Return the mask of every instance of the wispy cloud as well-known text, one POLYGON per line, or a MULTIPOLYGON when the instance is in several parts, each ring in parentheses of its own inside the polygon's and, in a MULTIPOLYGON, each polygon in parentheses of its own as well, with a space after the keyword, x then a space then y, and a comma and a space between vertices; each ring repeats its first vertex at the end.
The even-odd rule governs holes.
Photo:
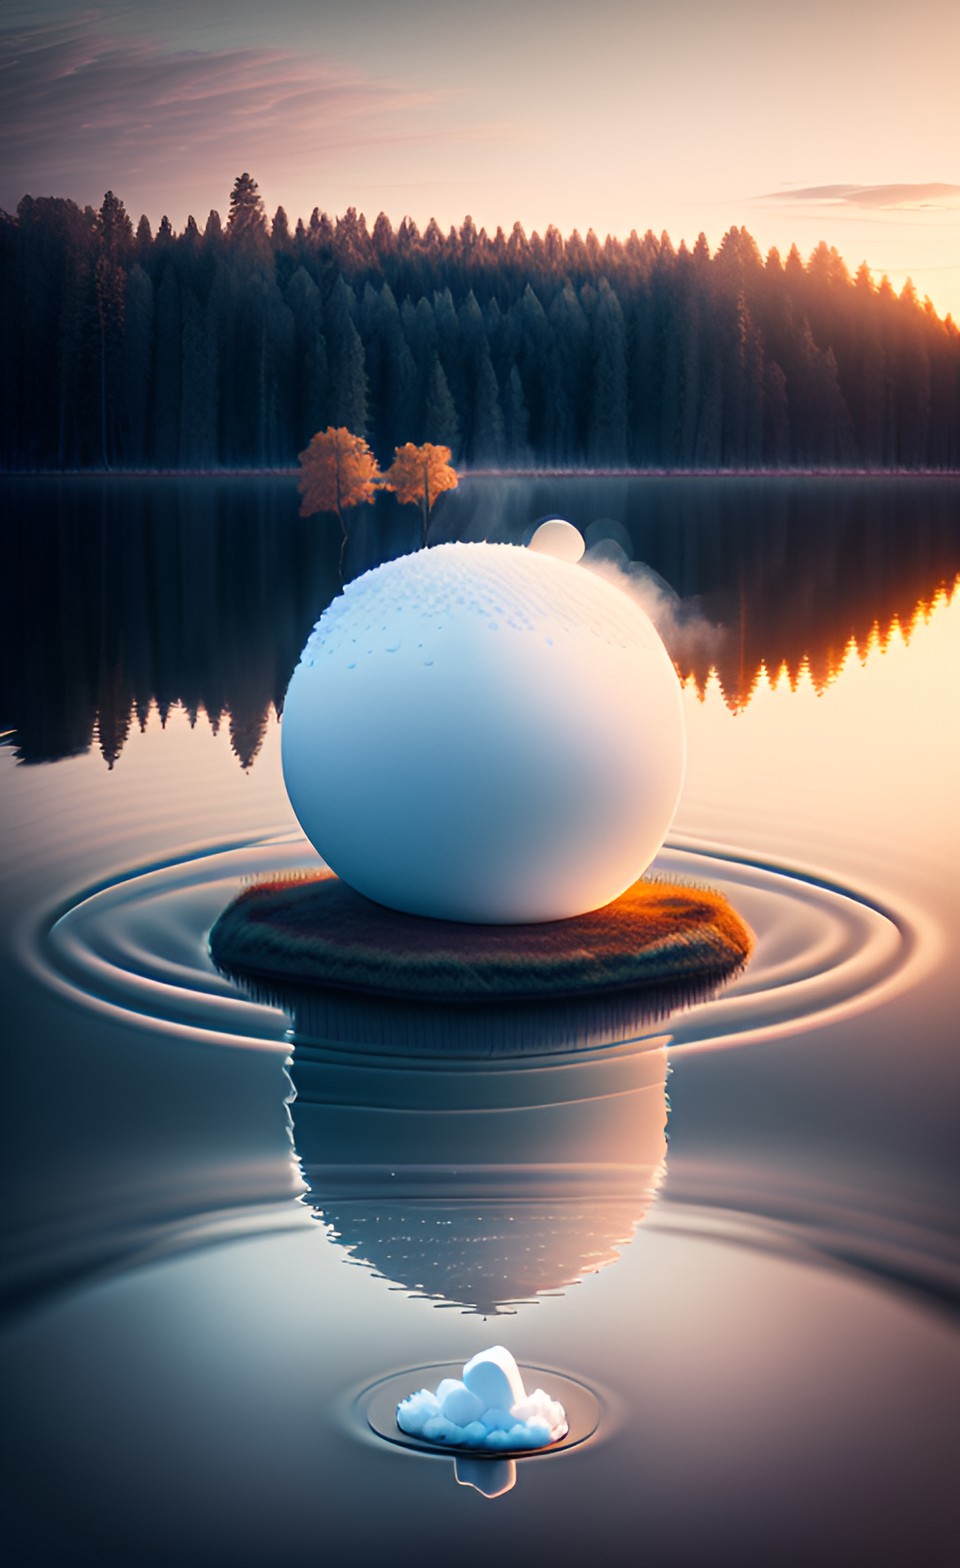
POLYGON ((893 210, 902 211, 936 209, 960 209, 960 185, 938 182, 860 185, 850 184, 832 184, 783 189, 765 193, 759 200, 840 207, 851 207, 861 210, 893 210))
POLYGON ((92 168, 116 184, 123 170, 168 174, 186 159, 209 162, 215 155, 293 159, 315 157, 331 150, 390 142, 430 133, 431 111, 446 95, 376 79, 340 65, 289 51, 260 49, 175 50, 149 39, 107 34, 100 11, 91 10, 32 27, 0 30, 0 161, 6 168, 5 185, 16 179, 22 191, 60 184, 86 180, 92 168))

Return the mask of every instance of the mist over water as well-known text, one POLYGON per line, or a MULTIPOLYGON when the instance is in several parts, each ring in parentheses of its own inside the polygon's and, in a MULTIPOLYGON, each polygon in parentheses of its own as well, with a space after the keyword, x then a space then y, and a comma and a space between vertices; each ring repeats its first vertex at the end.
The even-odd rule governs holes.
POLYGON ((631 560, 616 539, 600 540, 589 547, 583 559, 583 566, 629 595, 648 616, 663 640, 675 664, 682 668, 712 668, 719 662, 730 631, 712 621, 703 613, 698 596, 680 597, 655 570, 644 562, 631 560))

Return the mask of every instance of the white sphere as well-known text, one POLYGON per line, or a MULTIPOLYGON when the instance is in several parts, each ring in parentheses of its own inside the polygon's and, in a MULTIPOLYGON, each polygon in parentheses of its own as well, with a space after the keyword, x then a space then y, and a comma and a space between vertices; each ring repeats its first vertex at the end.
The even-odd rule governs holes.
POLYGON ((574 525, 561 518, 553 517, 545 520, 536 528, 529 541, 528 548, 575 564, 581 560, 585 551, 585 542, 583 537, 574 525))
POLYGON ((304 831, 329 866, 354 889, 381 904, 416 914, 468 922, 531 922, 572 917, 611 902, 642 874, 660 847, 675 810, 684 769, 685 743, 679 682, 667 652, 648 617, 625 591, 583 567, 511 545, 451 542, 391 561, 354 580, 326 611, 309 639, 287 692, 282 721, 283 771, 288 794, 304 831))

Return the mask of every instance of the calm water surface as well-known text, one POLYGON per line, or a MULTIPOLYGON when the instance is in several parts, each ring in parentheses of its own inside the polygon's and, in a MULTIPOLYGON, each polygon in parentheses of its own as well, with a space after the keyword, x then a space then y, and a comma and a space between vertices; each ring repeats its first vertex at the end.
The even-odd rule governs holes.
MULTIPOLYGON (((724 993, 664 1016, 565 1009, 459 1022, 244 992, 213 972, 205 947, 211 921, 252 875, 312 863, 281 787, 278 708, 303 640, 335 588, 337 542, 321 521, 299 521, 290 480, 4 482, 2 773, 5 1068, 4 1330, 9 1535, 14 1563, 259 1565, 311 1556, 338 1564, 575 1562, 634 1549, 660 1564, 936 1564, 956 1561, 957 1341, 956 1153, 960 764, 955 689, 960 649, 960 483, 940 480, 470 481, 437 512, 437 536, 514 538, 551 510, 574 520, 655 610, 684 680, 690 754, 686 790, 661 866, 724 889, 758 936, 751 965, 724 993), (515 1486, 492 1502, 456 1480, 452 1458, 399 1449, 373 1433, 364 1417, 373 1384, 468 1356, 499 1340, 525 1365, 585 1387, 600 1420, 582 1443, 518 1463, 515 1486)), ((412 545, 417 522, 387 505, 361 520, 350 548, 352 572, 412 545)))

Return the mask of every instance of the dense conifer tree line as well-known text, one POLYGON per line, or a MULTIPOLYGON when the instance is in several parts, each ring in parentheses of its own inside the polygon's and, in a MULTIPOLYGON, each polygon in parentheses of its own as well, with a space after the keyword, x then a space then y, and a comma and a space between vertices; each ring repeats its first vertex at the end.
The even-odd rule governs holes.
POLYGON ((702 235, 691 250, 649 233, 600 243, 595 235, 477 231, 471 219, 444 235, 432 219, 422 233, 408 218, 395 230, 382 213, 370 229, 353 208, 334 221, 318 210, 292 231, 283 208, 269 222, 256 183, 245 173, 235 183, 226 224, 212 211, 202 230, 192 218, 178 236, 165 218, 154 235, 145 217, 135 228, 118 198, 108 192, 98 212, 59 198, 24 198, 15 216, 0 213, 0 273, 4 311, 0 459, 7 468, 148 468, 288 467, 318 429, 342 425, 365 437, 383 464, 403 442, 445 444, 462 466, 691 469, 816 468, 960 468, 960 332, 907 288, 875 287, 865 266, 852 277, 836 251, 821 244, 804 264, 796 250, 763 258, 746 230, 732 228, 712 256, 702 235))

